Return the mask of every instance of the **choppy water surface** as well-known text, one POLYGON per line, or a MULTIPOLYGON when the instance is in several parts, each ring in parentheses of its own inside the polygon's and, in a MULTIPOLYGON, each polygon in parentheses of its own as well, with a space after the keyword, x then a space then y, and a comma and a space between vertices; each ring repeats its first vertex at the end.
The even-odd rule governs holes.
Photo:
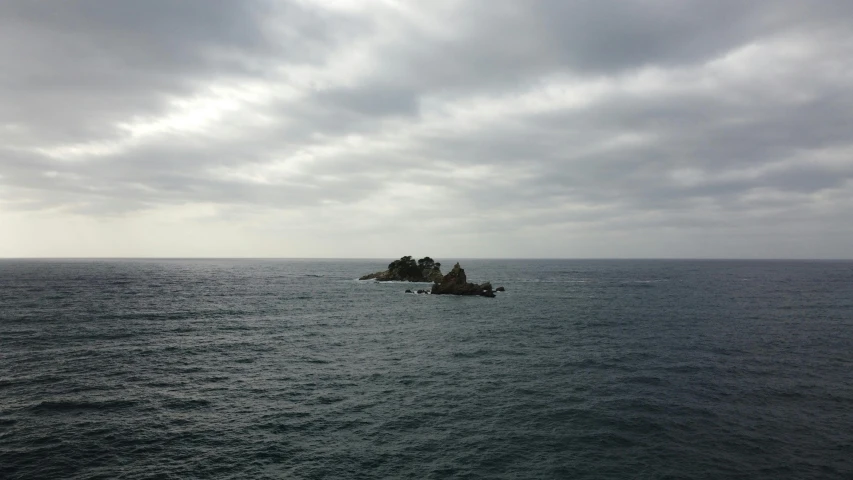
POLYGON ((508 292, 493 299, 403 294, 410 285, 352 281, 359 275, 381 269, 388 261, 227 260, 0 261, 0 478, 672 478, 853 478, 853 262, 605 261, 462 261, 470 279, 506 286, 508 292))

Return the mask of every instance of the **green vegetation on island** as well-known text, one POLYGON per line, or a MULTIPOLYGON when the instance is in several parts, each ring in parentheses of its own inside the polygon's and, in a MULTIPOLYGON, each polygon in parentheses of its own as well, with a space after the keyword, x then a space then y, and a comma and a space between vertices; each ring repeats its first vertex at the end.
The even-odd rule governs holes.
POLYGON ((440 269, 441 265, 428 256, 415 261, 413 257, 409 256, 405 256, 390 263, 387 270, 365 275, 359 278, 359 280, 394 281, 422 282, 429 283, 437 282, 441 280, 443 276, 440 269))

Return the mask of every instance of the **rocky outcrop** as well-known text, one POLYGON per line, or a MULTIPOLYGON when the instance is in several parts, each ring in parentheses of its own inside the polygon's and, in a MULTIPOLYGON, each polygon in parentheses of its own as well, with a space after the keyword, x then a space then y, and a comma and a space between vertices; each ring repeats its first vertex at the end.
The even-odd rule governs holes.
POLYGON ((358 280, 395 281, 422 282, 431 283, 440 281, 443 276, 440 268, 441 264, 428 257, 425 257, 416 261, 410 256, 405 256, 389 264, 387 270, 362 276, 358 280))
POLYGON ((451 271, 441 279, 441 281, 434 284, 431 291, 432 294, 472 295, 491 297, 495 297, 491 284, 488 282, 481 284, 468 283, 465 272, 457 262, 451 271))

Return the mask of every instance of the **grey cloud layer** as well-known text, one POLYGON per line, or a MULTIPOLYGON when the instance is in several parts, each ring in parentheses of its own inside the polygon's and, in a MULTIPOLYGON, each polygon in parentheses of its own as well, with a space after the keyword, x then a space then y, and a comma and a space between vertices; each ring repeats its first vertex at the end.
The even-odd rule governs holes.
POLYGON ((150 208, 198 202, 272 210, 342 208, 340 215, 395 218, 404 212, 372 211, 369 203, 389 199, 418 213, 420 222, 451 226, 474 235, 538 228, 555 232, 635 232, 652 241, 660 228, 744 238, 745 245, 764 233, 808 231, 838 236, 853 234, 846 212, 853 204, 853 69, 853 4, 846 1, 551 1, 437 2, 424 5, 364 3, 350 9, 327 9, 321 3, 197 1, 113 2, 103 1, 33 2, 12 0, 0 4, 0 58, 6 66, 0 80, 0 208, 11 210, 55 210, 97 216, 129 215, 150 208))

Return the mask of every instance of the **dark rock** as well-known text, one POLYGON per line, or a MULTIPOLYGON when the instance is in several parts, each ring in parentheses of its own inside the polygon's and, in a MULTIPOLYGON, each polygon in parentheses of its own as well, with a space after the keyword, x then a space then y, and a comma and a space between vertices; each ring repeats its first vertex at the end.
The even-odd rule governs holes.
POLYGON ((501 287, 497 287, 495 290, 495 292, 505 292, 505 289, 502 285, 501 287))
POLYGON ((404 291, 406 292, 404 293, 413 293, 412 290, 408 289, 404 291))
POLYGON ((491 284, 487 282, 479 285, 467 282, 467 278, 463 270, 457 262, 451 271, 443 277, 441 281, 434 284, 431 291, 432 294, 472 295, 491 297, 495 297, 491 284))
POLYGON ((359 280, 394 281, 425 282, 436 282, 441 280, 442 276, 440 268, 441 264, 433 261, 429 256, 416 261, 410 256, 405 256, 388 265, 388 269, 384 271, 368 274, 359 278, 359 280))

